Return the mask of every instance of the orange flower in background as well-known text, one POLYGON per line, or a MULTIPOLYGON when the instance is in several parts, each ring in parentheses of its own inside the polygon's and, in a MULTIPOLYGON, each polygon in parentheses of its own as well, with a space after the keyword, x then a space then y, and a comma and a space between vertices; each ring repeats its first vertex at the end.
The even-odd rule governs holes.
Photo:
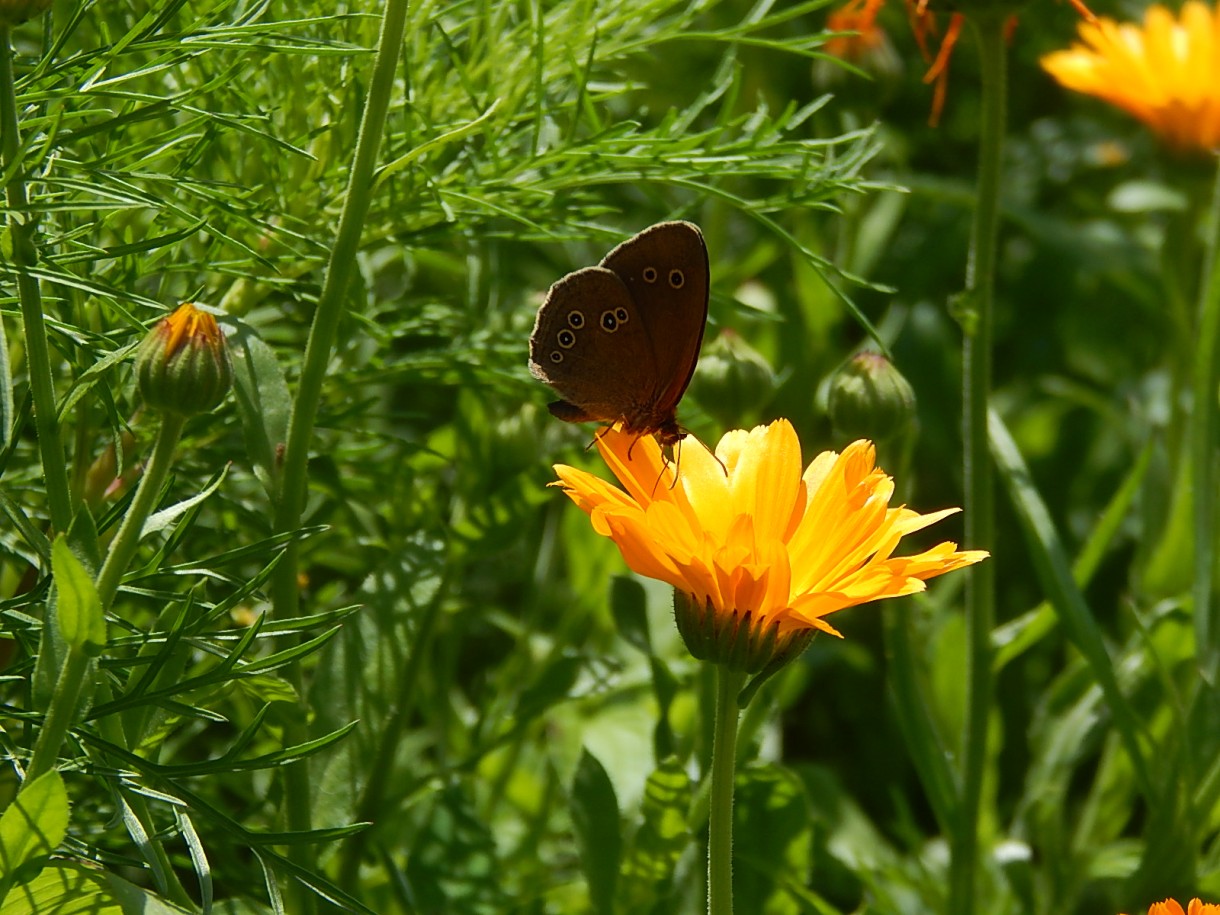
POLYGON ((1168 899, 1162 902, 1154 903, 1148 908, 1148 915, 1220 915, 1220 905, 1201 902, 1198 898, 1193 898, 1189 904, 1188 909, 1184 912, 1182 906, 1174 900, 1168 899))
MULTIPOLYGON (((934 126, 938 123, 947 93, 949 63, 964 26, 969 10, 960 0, 954 6, 942 36, 940 30, 940 22, 930 0, 904 0, 910 24, 921 54, 929 67, 923 78, 924 83, 935 85, 929 124, 934 126), (929 39, 938 39, 939 45, 933 53, 929 39)), ((825 48, 828 53, 848 61, 857 62, 872 50, 888 44, 884 31, 876 24, 876 18, 885 0, 849 0, 846 4, 832 12, 828 18, 826 28, 832 31, 855 31, 857 36, 837 36, 826 43, 825 48)), ((1082 0, 1067 0, 1087 22, 1096 20, 1082 0)), ((1016 18, 1014 14, 1006 20, 1006 38, 1010 38, 1016 26, 1016 18)))
POLYGON ((749 618, 751 626, 775 627, 779 637, 814 630, 840 635, 824 618, 835 612, 864 602, 923 591, 926 580, 987 558, 985 551, 959 551, 953 542, 943 542, 914 556, 894 556, 901 539, 959 510, 949 509, 923 515, 904 507, 890 508, 894 481, 874 465, 874 447, 869 441, 856 441, 840 452, 819 453, 802 473, 800 443, 789 421, 779 420, 769 425, 726 433, 712 454, 701 448, 682 448, 679 474, 652 437, 637 438, 614 427, 597 436, 598 449, 626 491, 584 471, 564 465, 554 466, 563 490, 589 516, 597 533, 612 538, 632 571, 669 583, 716 618, 749 618))
POLYGON ((876 22, 877 15, 885 0, 851 0, 831 13, 825 26, 828 31, 852 33, 833 37, 825 45, 826 52, 847 61, 858 61, 868 53, 884 46, 887 41, 886 33, 876 22))
POLYGON ((1104 18, 1078 26, 1081 40, 1068 49, 1044 56, 1040 63, 1065 88, 1102 98, 1142 120, 1169 144, 1178 149, 1211 150, 1220 147, 1220 12, 1197 0, 1187 0, 1177 17, 1158 3, 1146 9, 1143 26, 1104 18))

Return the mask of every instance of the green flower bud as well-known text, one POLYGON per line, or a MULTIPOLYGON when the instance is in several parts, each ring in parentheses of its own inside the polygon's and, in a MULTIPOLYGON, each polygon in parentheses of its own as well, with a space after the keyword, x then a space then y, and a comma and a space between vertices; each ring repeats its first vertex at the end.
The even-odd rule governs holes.
POLYGON ((188 417, 211 410, 223 400, 231 385, 232 371, 225 338, 212 315, 199 309, 193 303, 185 303, 154 327, 137 350, 135 371, 138 387, 146 405, 151 409, 188 417))
POLYGON ((733 427, 748 424, 746 418, 762 407, 773 393, 775 386, 775 375, 766 360, 734 331, 725 328, 702 352, 692 383, 692 389, 696 400, 711 416, 724 426, 733 427))
POLYGON ((724 666, 753 676, 738 697, 739 706, 744 707, 764 682, 805 651, 818 631, 813 628, 797 628, 781 633, 779 621, 764 622, 753 618, 751 613, 727 613, 717 610, 711 601, 705 602, 675 587, 674 594, 675 622, 685 645, 695 658, 724 666))
POLYGON ((52 0, 0 0, 0 26, 11 27, 22 23, 48 10, 52 4, 52 0))
POLYGON ((877 353, 860 352, 838 369, 829 382, 827 410, 836 433, 845 440, 867 438, 879 443, 890 442, 909 433, 913 427, 916 414, 916 398, 912 386, 887 358, 877 353))
POLYGON ((680 634, 689 651, 697 659, 725 665, 734 670, 752 674, 758 673, 779 660, 785 663, 803 651, 817 630, 809 628, 791 629, 781 635, 779 621, 767 623, 752 619, 751 613, 728 613, 717 610, 710 600, 705 603, 676 587, 674 594, 675 621, 680 634))

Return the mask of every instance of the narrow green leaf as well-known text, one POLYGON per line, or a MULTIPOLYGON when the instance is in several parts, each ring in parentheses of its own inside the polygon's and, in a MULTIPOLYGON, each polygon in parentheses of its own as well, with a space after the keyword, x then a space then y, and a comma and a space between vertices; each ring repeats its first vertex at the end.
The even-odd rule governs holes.
POLYGON ((18 795, 0 817, 0 878, 9 879, 30 862, 50 855, 64 838, 69 820, 69 803, 62 779, 57 771, 50 771, 23 786, 18 795))
POLYGON ((213 480, 202 491, 187 499, 152 514, 145 521, 141 531, 141 539, 162 530, 186 512, 202 502, 218 489, 227 474, 227 467, 216 474, 213 480))
MULTIPOLYGON (((1125 479, 1092 529, 1072 568, 1073 579, 1080 588, 1084 588, 1091 580, 1109 549, 1119 535, 1144 481, 1154 449, 1154 443, 1149 441, 1125 479)), ((1010 662, 1033 646, 1054 629, 1056 618, 1050 602, 1044 601, 1032 610, 1009 622, 997 627, 992 634, 994 653, 993 670, 998 673, 1010 662)))
POLYGON ((610 603, 617 630, 628 643, 646 654, 651 654, 650 634, 647 620, 645 591, 641 583, 632 577, 623 575, 614 577, 611 583, 610 603))
POLYGON ((12 374, 3 322, 0 322, 0 450, 8 448, 11 443, 15 417, 12 374))
POLYGON ((1119 688, 1116 672, 1096 621, 1092 615, 1082 593, 1073 580, 1065 550, 1045 505, 1035 487, 1018 449, 998 413, 991 409, 988 414, 988 428, 992 454, 1023 528, 1037 575, 1068 636, 1082 653, 1102 690, 1145 797, 1152 803, 1155 796, 1141 739, 1138 718, 1119 688))
POLYGON ((68 545, 64 535, 59 535, 52 545, 52 570, 58 594, 57 617, 61 634, 70 647, 75 649, 98 650, 106 643, 106 629, 101 602, 92 578, 68 545))
POLYGON ((615 791, 602 764, 586 750, 583 750, 574 778, 571 795, 571 814, 580 849, 581 859, 593 911, 610 915, 614 910, 614 897, 622 848, 619 813, 615 791))

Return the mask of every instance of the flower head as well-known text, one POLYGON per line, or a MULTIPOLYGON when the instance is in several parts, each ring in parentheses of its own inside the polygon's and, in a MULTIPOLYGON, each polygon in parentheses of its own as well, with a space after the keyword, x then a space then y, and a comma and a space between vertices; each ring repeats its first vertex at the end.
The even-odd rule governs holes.
POLYGON ((1070 89, 1101 98, 1141 119, 1169 144, 1180 149, 1210 150, 1220 146, 1220 12, 1197 0, 1189 0, 1182 6, 1179 19, 1159 3, 1146 8, 1143 26, 1104 18, 1079 24, 1080 43, 1041 58, 1042 66, 1060 83, 1070 89))
POLYGON ((894 489, 892 479, 874 466, 874 446, 858 440, 839 453, 828 451, 817 456, 802 473, 800 445, 791 423, 781 419, 769 425, 726 433, 713 455, 694 446, 680 450, 680 473, 662 457, 660 446, 651 438, 636 439, 615 427, 598 436, 597 446, 626 492, 584 471, 563 465, 555 467, 565 493, 589 515, 596 531, 614 540, 632 571, 670 583, 703 611, 720 620, 746 618, 780 640, 814 630, 840 635, 825 619, 833 612, 865 602, 923 591, 925 580, 986 558, 985 551, 958 551, 956 544, 946 541, 913 556, 893 556, 900 539, 958 510, 949 509, 927 515, 887 505, 894 489))
POLYGON ((232 372, 225 338, 213 316, 190 303, 185 303, 157 324, 140 345, 136 359, 136 378, 143 400, 151 409, 188 416, 211 410, 223 399, 231 384, 232 372))
POLYGON ((1185 913, 1179 903, 1172 899, 1167 899, 1162 902, 1154 903, 1148 908, 1148 915, 1220 915, 1220 905, 1201 902, 1198 898, 1193 898, 1185 913))

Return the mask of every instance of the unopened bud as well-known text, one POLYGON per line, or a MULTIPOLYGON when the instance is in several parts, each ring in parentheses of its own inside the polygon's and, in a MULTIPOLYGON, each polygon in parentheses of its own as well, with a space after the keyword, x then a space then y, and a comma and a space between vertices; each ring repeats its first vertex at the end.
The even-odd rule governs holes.
POLYGON ((834 374, 829 383, 827 409, 836 434, 846 441, 861 438, 867 438, 879 443, 892 441, 908 432, 913 425, 916 414, 916 398, 912 386, 887 358, 877 353, 863 352, 854 356, 834 374))
POLYGON ((748 425, 748 417, 763 406, 771 396, 775 387, 775 374, 765 359, 738 334, 730 329, 724 329, 703 351, 691 386, 697 403, 722 424, 729 427, 748 425))
POLYGON ((0 26, 11 27, 22 23, 48 10, 52 4, 52 0, 0 0, 0 26))
POLYGON ((188 416, 210 411, 222 401, 232 382, 232 372, 226 341, 213 316, 187 302, 156 325, 138 349, 135 368, 138 387, 146 405, 151 409, 188 416))

